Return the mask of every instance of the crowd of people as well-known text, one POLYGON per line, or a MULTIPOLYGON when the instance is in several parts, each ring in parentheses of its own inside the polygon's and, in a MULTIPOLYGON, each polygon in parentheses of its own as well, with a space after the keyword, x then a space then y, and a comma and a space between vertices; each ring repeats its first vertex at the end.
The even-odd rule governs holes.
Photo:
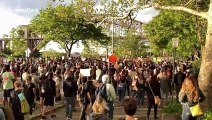
POLYGON ((177 72, 173 72, 174 68, 171 62, 165 61, 159 63, 155 63, 150 60, 145 61, 120 60, 113 64, 109 64, 101 60, 91 59, 86 59, 82 61, 80 57, 76 58, 71 58, 66 60, 60 59, 50 59, 46 60, 42 59, 29 61, 17 59, 1 65, 1 76, 4 93, 3 106, 12 108, 12 109, 15 120, 24 120, 24 115, 21 109, 21 100, 17 97, 22 91, 29 105, 29 117, 32 117, 33 111, 39 102, 42 114, 42 120, 47 120, 46 113, 47 109, 50 109, 50 114, 51 118, 56 118, 53 109, 55 102, 61 101, 62 95, 64 96, 65 104, 65 113, 67 120, 73 119, 73 112, 76 111, 76 106, 78 102, 81 109, 80 120, 112 120, 114 111, 114 103, 118 95, 119 106, 124 108, 126 115, 125 120, 134 120, 137 108, 144 107, 145 98, 147 98, 147 108, 146 118, 149 120, 152 107, 154 108, 154 119, 158 119, 158 115, 157 113, 159 104, 164 105, 168 102, 170 96, 176 95, 176 99, 183 103, 183 109, 182 116, 183 120, 192 120, 197 118, 192 116, 189 112, 189 107, 201 102, 205 99, 204 94, 198 88, 198 84, 191 66, 188 62, 184 63, 176 63, 177 72), (90 69, 90 76, 83 76, 80 69, 90 69), (87 108, 92 108, 92 114, 86 114, 87 108), (173 90, 173 85, 177 86, 174 92, 173 90), (156 102, 156 96, 159 102, 156 102))

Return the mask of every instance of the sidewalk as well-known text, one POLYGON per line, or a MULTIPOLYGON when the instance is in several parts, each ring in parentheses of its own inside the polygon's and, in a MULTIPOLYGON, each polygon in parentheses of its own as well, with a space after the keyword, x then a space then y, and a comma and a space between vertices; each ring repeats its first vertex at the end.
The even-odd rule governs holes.
MULTIPOLYGON (((33 113, 32 118, 29 119, 29 117, 28 119, 26 115, 25 118, 27 120, 33 120, 34 120, 42 116, 41 109, 39 108, 33 111, 33 113)), ((65 104, 63 103, 59 103, 61 104, 55 104, 54 109, 54 111, 56 111, 61 108, 65 106, 65 104)), ((49 111, 49 109, 47 112, 48 115, 49 111)))

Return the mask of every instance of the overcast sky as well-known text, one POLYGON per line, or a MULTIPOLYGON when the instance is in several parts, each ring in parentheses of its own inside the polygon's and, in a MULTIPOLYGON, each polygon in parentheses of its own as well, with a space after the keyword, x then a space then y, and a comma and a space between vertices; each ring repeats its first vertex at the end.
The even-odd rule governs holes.
MULTIPOLYGON (((3 36, 3 34, 8 34, 11 29, 20 25, 25 25, 29 24, 31 19, 36 15, 38 14, 39 10, 46 7, 47 6, 47 2, 49 2, 52 0, 0 0, 0 38, 4 37, 3 36)), ((147 22, 151 20, 153 16, 157 15, 159 12, 154 10, 153 8, 147 8, 147 9, 140 11, 139 12, 136 19, 141 21, 143 22, 147 22)), ((67 3, 71 2, 71 0, 65 0, 65 3, 67 3)))

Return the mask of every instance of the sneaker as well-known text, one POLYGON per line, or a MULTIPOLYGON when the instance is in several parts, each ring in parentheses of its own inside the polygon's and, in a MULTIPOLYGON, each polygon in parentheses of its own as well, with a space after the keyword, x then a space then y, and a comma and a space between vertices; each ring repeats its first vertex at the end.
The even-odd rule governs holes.
POLYGON ((66 120, 72 120, 72 118, 67 117, 66 120))
POLYGON ((44 116, 42 116, 41 120, 48 120, 48 118, 44 116))
POLYGON ((33 118, 32 117, 32 115, 29 115, 29 119, 33 118))

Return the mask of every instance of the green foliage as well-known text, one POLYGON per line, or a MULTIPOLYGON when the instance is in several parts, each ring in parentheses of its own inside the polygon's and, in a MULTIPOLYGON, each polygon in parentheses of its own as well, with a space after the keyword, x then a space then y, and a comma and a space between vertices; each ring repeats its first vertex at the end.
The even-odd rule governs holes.
MULTIPOLYGON (((147 37, 151 40, 151 44, 154 44, 156 50, 152 51, 157 51, 161 49, 165 49, 168 53, 172 53, 172 38, 178 37, 179 39, 179 46, 177 49, 177 56, 189 56, 189 54, 193 52, 194 53, 193 45, 200 46, 201 44, 202 43, 198 43, 197 38, 196 23, 196 18, 195 16, 177 11, 166 11, 162 10, 160 14, 153 19, 152 21, 145 25, 145 32, 147 37)), ((207 30, 203 30, 204 35, 206 31, 207 30)))
POLYGON ((166 104, 168 105, 164 106, 163 110, 162 110, 164 114, 171 114, 176 113, 181 114, 182 112, 182 106, 179 102, 175 101, 172 101, 168 103, 166 104))
POLYGON ((44 58, 48 57, 53 58, 63 56, 65 56, 65 53, 60 53, 54 50, 51 50, 47 51, 43 51, 42 54, 43 59, 44 58))
POLYGON ((10 39, 5 38, 3 39, 7 42, 8 48, 8 50, 9 48, 11 53, 10 55, 14 57, 25 56, 25 52, 27 48, 26 41, 26 39, 24 37, 24 30, 20 27, 16 27, 18 28, 13 28, 10 32, 10 39))
POLYGON ((210 109, 205 113, 204 114, 204 120, 211 120, 212 118, 212 109, 210 109))
POLYGON ((114 45, 114 52, 121 58, 128 57, 135 58, 143 56, 144 58, 146 55, 146 46, 143 45, 141 36, 133 34, 135 32, 131 31, 128 31, 127 35, 121 38, 122 39, 115 40, 114 45))
POLYGON ((82 57, 89 58, 98 58, 99 56, 98 52, 93 48, 89 48, 91 47, 89 45, 85 45, 82 53, 81 54, 82 57))
POLYGON ((0 55, 4 56, 5 57, 11 56, 12 53, 11 50, 6 48, 7 49, 4 49, 2 50, 0 55))
POLYGON ((196 60, 191 62, 192 64, 193 69, 196 76, 200 75, 199 74, 201 63, 202 59, 198 59, 200 60, 196 60))
MULTIPOLYGON (((194 1, 190 2, 191 3, 186 6, 194 9, 198 8, 198 10, 202 10, 203 11, 208 10, 210 2, 210 0, 192 0, 194 1)), ((185 5, 191 0, 155 0, 156 3, 160 3, 159 4, 168 6, 169 5, 185 5)))
POLYGON ((39 48, 41 48, 47 43, 51 40, 52 40, 59 43, 60 44, 69 51, 71 50, 73 44, 77 43, 80 39, 85 45, 87 42, 87 40, 93 40, 98 42, 102 44, 107 44, 107 43, 109 39, 102 31, 101 27, 97 27, 89 20, 91 20, 91 16, 90 16, 93 12, 93 5, 91 1, 90 0, 88 1, 78 1, 73 3, 75 4, 63 5, 61 4, 55 7, 50 6, 45 9, 41 10, 39 14, 33 18, 30 25, 33 31, 39 34, 43 35, 44 39, 40 44, 39 48), (70 44, 70 48, 66 46, 70 44))

